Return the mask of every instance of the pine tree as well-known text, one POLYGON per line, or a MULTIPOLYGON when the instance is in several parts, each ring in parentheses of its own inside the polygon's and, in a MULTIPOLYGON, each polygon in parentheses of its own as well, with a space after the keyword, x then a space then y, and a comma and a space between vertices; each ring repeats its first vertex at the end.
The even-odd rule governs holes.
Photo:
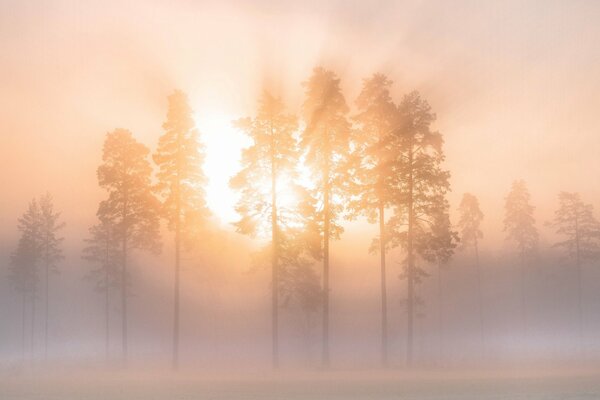
POLYGON ((200 135, 194 124, 193 113, 188 103, 187 95, 180 91, 175 91, 168 99, 168 106, 167 119, 163 125, 165 132, 159 140, 158 149, 152 158, 159 168, 157 189, 163 199, 163 214, 167 220, 170 228, 175 234, 174 310, 172 367, 178 369, 179 357, 180 286, 181 252, 182 244, 189 248, 198 232, 205 224, 209 213, 205 200, 205 188, 207 181, 202 169, 204 157, 204 150, 200 140, 200 135))
POLYGON ((302 107, 302 112, 306 127, 302 133, 301 146, 306 152, 306 162, 312 173, 314 188, 315 210, 320 210, 317 217, 319 220, 318 227, 321 234, 323 266, 323 323, 322 364, 326 367, 330 364, 329 335, 330 292, 329 273, 330 268, 329 257, 329 239, 338 239, 343 231, 338 221, 343 210, 341 200, 347 196, 347 159, 350 149, 351 128, 347 116, 349 110, 340 87, 340 80, 332 71, 319 67, 315 67, 311 76, 303 85, 305 89, 305 100, 302 107))
POLYGON ((49 272, 58 273, 57 263, 64 258, 61 244, 64 239, 59 236, 59 231, 64 228, 65 223, 60 221, 60 212, 55 211, 52 196, 48 193, 41 197, 39 202, 40 208, 40 216, 41 262, 44 269, 44 285, 45 289, 44 293, 45 299, 44 352, 44 359, 47 360, 49 308, 49 272))
POLYGON ((460 219, 458 225, 461 235, 461 245, 463 249, 472 248, 475 254, 475 265, 477 277, 477 286, 479 313, 480 337, 480 342, 482 351, 484 350, 485 342, 485 335, 483 315, 483 300, 482 277, 479 256, 479 240, 483 238, 483 234, 480 228, 481 222, 484 216, 480 209, 477 197, 469 193, 465 193, 459 206, 460 219))
MULTIPOLYGON (((121 282, 126 282, 128 273, 128 259, 130 252, 134 249, 141 249, 156 252, 160 251, 159 234, 159 203, 152 193, 151 180, 152 169, 148 159, 149 150, 142 144, 136 141, 129 130, 117 129, 106 135, 103 150, 103 162, 97 170, 99 185, 108 191, 108 198, 101 202, 97 214, 99 219, 108 223, 115 227, 115 233, 121 245, 121 282)), ((127 363, 128 344, 127 339, 127 311, 128 285, 122 283, 121 290, 122 324, 122 354, 123 362, 127 363)))
POLYGON ((564 240, 555 243, 553 247, 563 249, 567 256, 569 261, 573 262, 576 270, 578 307, 578 325, 580 339, 578 343, 582 343, 583 333, 583 293, 582 268, 585 263, 594 261, 600 258, 600 224, 593 214, 593 206, 582 201, 578 193, 561 192, 559 195, 559 207, 551 224, 556 230, 557 234, 564 237, 564 240))
POLYGON ((282 196, 298 196, 288 192, 298 192, 298 188, 294 183, 297 177, 296 167, 299 160, 298 144, 295 134, 298 125, 295 117, 285 113, 284 106, 280 99, 264 92, 260 99, 256 118, 243 118, 235 122, 236 126, 247 134, 252 139, 252 145, 242 151, 242 170, 231 179, 230 186, 241 193, 236 209, 241 219, 235 223, 238 232, 252 236, 261 235, 269 235, 271 239, 272 303, 272 365, 277 369, 279 362, 279 342, 278 325, 280 300, 279 296, 282 249, 290 224, 298 222, 298 208, 280 202, 282 196))
POLYGON ((533 215, 534 208, 530 202, 530 195, 525 183, 523 180, 518 180, 513 183, 510 191, 505 201, 505 207, 504 230, 507 234, 507 239, 512 241, 516 244, 518 253, 521 263, 520 268, 521 272, 520 283, 520 288, 521 308, 523 315, 523 323, 526 328, 528 316, 526 297, 527 280, 526 268, 529 261, 537 252, 538 240, 538 232, 535 225, 535 219, 533 215))
MULTIPOLYGON (((110 336, 110 310, 111 288, 119 287, 121 283, 119 271, 119 267, 122 260, 121 249, 121 244, 115 227, 109 221, 101 220, 98 223, 89 228, 89 236, 84 242, 88 245, 84 248, 82 258, 97 266, 86 275, 86 278, 94 283, 96 290, 104 294, 105 306, 105 356, 107 360, 109 356, 110 336)), ((127 282, 131 281, 128 274, 127 282)))
POLYGON ((398 136, 399 155, 394 161, 394 184, 398 193, 394 207, 394 213, 387 224, 392 247, 400 244, 406 252, 404 277, 407 281, 407 348, 406 359, 408 366, 412 365, 413 355, 415 304, 415 286, 427 273, 417 264, 418 258, 431 262, 432 249, 450 239, 451 231, 444 232, 444 239, 440 236, 436 242, 432 241, 434 227, 441 228, 440 219, 447 211, 446 193, 449 189, 449 172, 443 169, 442 164, 444 160, 442 135, 431 128, 436 117, 428 103, 416 91, 405 95, 398 109, 398 126, 394 133, 398 136))
POLYGON ((38 296, 39 272, 39 268, 42 257, 42 244, 41 213, 38 201, 34 198, 28 205, 26 212, 18 219, 18 230, 21 235, 16 249, 11 255, 11 267, 9 277, 13 284, 14 288, 22 294, 22 332, 23 356, 25 351, 25 331, 26 303, 29 298, 31 308, 30 313, 30 326, 31 330, 30 335, 30 354, 32 362, 34 355, 36 308, 36 304, 38 296))
POLYGON ((378 223, 379 227, 378 250, 380 257, 381 303, 381 357, 382 365, 386 367, 388 360, 387 307, 386 272, 386 257, 385 210, 393 205, 397 194, 395 190, 394 179, 394 161, 400 148, 397 142, 397 136, 393 134, 397 124, 397 111, 389 92, 392 82, 384 74, 375 74, 371 77, 364 80, 362 90, 355 102, 359 112, 354 118, 359 127, 354 139, 355 147, 351 159, 351 169, 354 186, 352 190, 353 198, 349 205, 350 210, 353 215, 365 215, 370 223, 378 223))

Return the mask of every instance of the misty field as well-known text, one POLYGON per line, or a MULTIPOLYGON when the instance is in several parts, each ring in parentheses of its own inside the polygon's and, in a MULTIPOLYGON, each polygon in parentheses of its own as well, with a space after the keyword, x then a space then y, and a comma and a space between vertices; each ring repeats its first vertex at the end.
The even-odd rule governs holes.
POLYGON ((413 372, 399 371, 377 372, 364 371, 319 373, 293 372, 217 376, 200 373, 126 373, 120 374, 113 372, 57 372, 48 373, 18 374, 3 374, 0 378, 0 398, 6 399, 32 400, 36 399, 53 400, 88 399, 121 400, 254 399, 400 399, 434 400, 439 399, 484 400, 493 399, 522 400, 583 400, 600 398, 600 373, 595 371, 536 373, 519 371, 503 372, 490 371, 468 372, 435 372, 429 371, 413 372))

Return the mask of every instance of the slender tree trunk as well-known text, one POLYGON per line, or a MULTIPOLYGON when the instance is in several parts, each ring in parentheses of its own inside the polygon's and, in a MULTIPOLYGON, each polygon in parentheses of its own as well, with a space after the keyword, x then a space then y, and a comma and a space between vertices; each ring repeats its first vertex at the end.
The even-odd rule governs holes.
POLYGON ((35 328, 36 300, 36 292, 35 288, 32 292, 31 309, 31 325, 30 348, 30 360, 33 365, 34 357, 35 328))
POLYGON ((110 317, 109 312, 110 304, 109 300, 109 296, 110 292, 109 293, 108 274, 108 267, 106 270, 106 277, 105 300, 105 359, 107 363, 109 359, 109 317, 110 317))
POLYGON ((122 314, 122 359, 123 367, 127 365, 128 354, 127 321, 127 238, 125 233, 121 244, 122 245, 123 259, 121 273, 121 292, 122 314))
POLYGON ((413 365, 413 345, 414 323, 414 265, 413 242, 413 227, 414 223, 413 196, 413 186, 414 184, 412 166, 413 160, 412 148, 409 152, 409 167, 410 169, 408 181, 408 216, 407 239, 407 338, 406 361, 407 366, 410 367, 413 365))
POLYGON ((475 250, 476 272, 477 276, 478 296, 479 314, 480 336, 480 345, 482 356, 485 352, 485 336, 484 325, 483 302, 482 279, 479 257, 478 242, 476 238, 475 240, 474 248, 475 250))
POLYGON ((442 270, 441 263, 439 263, 437 268, 438 272, 438 308, 438 344, 439 348, 438 349, 439 353, 438 355, 440 363, 443 359, 444 347, 444 332, 443 309, 443 295, 442 274, 442 270))
POLYGON ((580 247, 579 226, 579 222, 577 214, 575 220, 575 227, 576 259, 577 288, 578 303, 578 322, 579 346, 579 351, 583 351, 583 315, 582 292, 582 273, 581 268, 580 247))
POLYGON ((521 256, 521 260, 520 273, 521 277, 520 288, 520 299, 521 305, 522 319, 523 335, 525 344, 527 344, 528 334, 529 329, 528 322, 528 305, 526 299, 526 290, 528 286, 527 271, 526 261, 525 256, 521 256))
POLYGON ((110 242, 111 244, 110 228, 108 228, 106 234, 106 248, 104 268, 105 268, 105 360, 108 364, 109 356, 109 316, 110 318, 109 311, 110 303, 109 299, 110 291, 110 281, 109 268, 111 262, 110 257, 110 242))
POLYGON ((179 337, 180 299, 180 269, 181 231, 181 218, 180 214, 181 212, 179 188, 177 190, 176 220, 175 239, 175 256, 174 299, 174 315, 173 340, 172 368, 177 371, 179 364, 179 337))
POLYGON ((48 336, 49 304, 49 264, 46 259, 45 268, 45 318, 44 325, 45 323, 44 330, 44 361, 47 361, 47 354, 48 336))
POLYGON ((22 301, 22 328, 21 332, 22 356, 22 362, 26 361, 25 360, 26 345, 25 341, 26 319, 26 294, 27 294, 26 290, 23 290, 22 301))
POLYGON ((273 149, 272 148, 271 167, 271 208, 271 216, 272 250, 272 337, 272 362, 273 368, 279 368, 279 336, 278 332, 279 322, 278 324, 279 316, 279 267, 278 263, 279 253, 279 245, 277 215, 276 175, 274 161, 273 149))
POLYGON ((329 249, 330 227, 330 200, 329 163, 327 162, 324 173, 325 182, 324 191, 324 206, 323 210, 324 220, 323 247, 323 326, 322 363, 323 367, 329 367, 330 363, 329 334, 329 249))
POLYGON ((380 247, 381 291, 381 360, 383 368, 388 366, 388 346, 387 323, 387 300, 386 277, 386 252, 385 219, 383 202, 380 199, 379 204, 379 219, 380 241, 380 247))

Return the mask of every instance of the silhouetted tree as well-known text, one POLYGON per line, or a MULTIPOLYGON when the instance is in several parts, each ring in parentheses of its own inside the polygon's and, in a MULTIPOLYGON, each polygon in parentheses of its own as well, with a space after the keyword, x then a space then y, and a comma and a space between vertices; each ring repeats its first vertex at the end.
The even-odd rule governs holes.
POLYGON ((48 326, 49 316, 49 272, 58 273, 57 263, 64 258, 61 244, 64 239, 59 236, 59 232, 66 224, 60 221, 60 212, 55 211, 52 196, 48 193, 41 197, 39 202, 40 208, 40 230, 41 262, 44 269, 44 283, 45 289, 44 293, 45 299, 44 352, 44 359, 47 359, 48 326))
POLYGON ((242 151, 242 170, 230 180, 231 187, 241 193, 236 209, 241 219, 235 223, 238 232, 252 236, 263 234, 271 237, 272 301, 272 361, 274 367, 278 367, 279 359, 278 311, 280 302, 279 295, 280 281, 279 277, 282 257, 282 245, 287 239, 285 235, 291 224, 298 221, 298 208, 290 209, 289 204, 281 204, 281 196, 298 196, 298 188, 294 182, 297 177, 296 167, 299 160, 298 142, 295 134, 298 125, 296 117, 286 113, 282 101, 264 91, 259 101, 257 116, 253 118, 241 118, 234 123, 252 139, 252 145, 242 151))
POLYGON ((559 207, 551 224, 556 229, 556 233, 564 237, 564 240, 555 243, 553 246, 564 250, 570 262, 574 262, 576 271, 578 306, 578 318, 580 341, 581 344, 583 335, 583 308, 582 303, 583 295, 582 268, 585 263, 596 260, 600 257, 600 225, 593 214, 593 206, 582 201, 578 193, 561 192, 559 195, 559 207))
POLYGON ((524 327, 527 323, 527 303, 525 297, 527 282, 526 267, 529 261, 536 253, 539 239, 538 232, 535 225, 535 219, 533 215, 534 208, 530 202, 530 195, 525 183, 523 180, 518 180, 513 183, 510 191, 505 201, 505 207, 504 230, 507 234, 507 239, 512 241, 516 244, 519 257, 521 262, 520 295, 524 327))
MULTIPOLYGON (((86 275, 86 278, 94 283, 96 290, 103 293, 105 298, 105 356, 107 360, 109 356, 110 334, 110 300, 111 288, 120 286, 121 282, 119 267, 122 261, 121 244, 116 228, 110 221, 105 220, 101 220, 96 224, 89 228, 89 237, 84 241, 87 245, 83 251, 83 258, 97 266, 86 275)), ((127 282, 130 281, 128 273, 127 282)))
MULTIPOLYGON (((432 239, 442 232, 433 233, 436 223, 447 210, 446 194, 449 189, 449 172, 443 169, 442 164, 444 160, 442 135, 430 128, 436 117, 429 104, 416 92, 405 95, 398 109, 399 124, 395 133, 398 137, 398 145, 402 151, 394 161, 395 180, 398 192, 393 216, 389 219, 389 233, 392 246, 401 245, 406 252, 403 277, 407 279, 407 348, 406 359, 408 365, 412 365, 413 355, 415 304, 415 286, 426 273, 417 263, 418 256, 426 261, 431 261, 436 247, 450 237, 432 239)), ((452 235, 448 230, 444 235, 452 235)), ((438 229, 443 226, 439 221, 438 229)))
POLYGON ((315 209, 320 211, 315 221, 320 221, 318 225, 322 240, 323 276, 323 333, 322 364, 327 367, 330 361, 329 350, 329 297, 330 293, 329 276, 329 239, 338 239, 344 230, 337 222, 343 209, 341 199, 345 197, 347 190, 347 159, 350 149, 350 126, 347 116, 349 110, 340 87, 340 79, 331 71, 317 66, 307 81, 302 84, 305 89, 305 100, 302 106, 302 114, 306 124, 301 139, 301 146, 306 152, 306 162, 311 170, 314 186, 315 209))
POLYGON ((394 204, 397 194, 394 171, 395 161, 400 150, 395 133, 398 120, 396 109, 389 92, 392 82, 384 74, 375 74, 371 77, 364 80, 362 90, 355 102, 359 113, 354 117, 358 127, 355 137, 355 149, 351 157, 352 175, 354 185, 352 189, 353 198, 349 205, 352 216, 361 214, 365 215, 370 223, 378 222, 379 228, 379 248, 371 247, 380 253, 381 307, 381 359, 384 366, 388 364, 387 305, 386 274, 386 257, 385 210, 394 204))
POLYGON ((475 264, 477 279, 477 285, 479 316, 480 334, 482 352, 485 345, 485 336, 483 316, 483 299, 482 276, 479 258, 479 241, 483 236, 480 226, 484 216, 480 209, 477 197, 469 193, 465 193, 459 206, 459 212, 460 214, 458 226, 460 230, 461 238, 461 245, 464 249, 469 248, 473 249, 475 257, 475 264))
POLYGON ((167 119, 163 126, 165 133, 159 140, 158 148, 153 158, 159 169, 157 174, 158 180, 157 188, 163 199, 162 211, 169 224, 169 228, 175 232, 174 316, 172 361, 174 369, 178 367, 179 349, 179 338, 180 266, 182 241, 189 247, 195 233, 205 225, 209 212, 205 200, 205 188, 207 181, 202 169, 204 157, 204 148, 200 141, 200 136, 198 131, 195 127, 192 110, 189 105, 186 95, 180 91, 175 91, 168 99, 168 108, 167 119))
POLYGON ((439 213, 434 215, 433 223, 429 234, 425 241, 425 249, 421 250, 425 254, 425 258, 437 267, 437 284, 438 296, 437 301, 438 310, 439 350, 441 358, 443 352, 444 334, 443 306, 444 302, 442 278, 442 271, 447 265, 453 255, 459 241, 458 233, 452 230, 452 227, 449 214, 449 204, 445 198, 444 203, 442 207, 435 208, 439 213))
MULTIPOLYGON (((97 170, 99 185, 108 191, 108 198, 100 203, 97 215, 101 221, 105 221, 115 227, 115 232, 121 244, 121 281, 126 283, 129 252, 134 249, 143 249, 155 252, 160 251, 159 236, 159 202, 153 195, 150 181, 152 169, 148 159, 149 150, 142 144, 136 141, 128 130, 118 129, 106 135, 103 150, 103 162, 97 170)), ((122 351, 123 363, 127 361, 127 284, 122 284, 121 289, 122 327, 122 351)))
POLYGON ((10 262, 9 278, 15 290, 22 295, 22 330, 21 334, 22 344, 22 354, 24 359, 25 351, 26 309, 28 297, 31 303, 31 336, 30 347, 31 357, 33 357, 33 352, 35 325, 35 303, 37 298, 38 270, 38 266, 41 257, 40 216, 40 211, 37 200, 33 199, 29 204, 26 211, 19 220, 18 225, 20 236, 17 247, 11 255, 10 262))

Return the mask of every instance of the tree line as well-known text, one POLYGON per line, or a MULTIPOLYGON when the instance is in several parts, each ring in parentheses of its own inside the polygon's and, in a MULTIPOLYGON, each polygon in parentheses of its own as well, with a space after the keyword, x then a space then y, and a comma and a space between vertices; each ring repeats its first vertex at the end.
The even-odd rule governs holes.
MULTIPOLYGON (((417 288, 428 276, 427 265, 437 266, 440 316, 443 302, 441 271, 458 249, 471 252, 478 276, 477 289, 481 343, 485 346, 484 309, 479 252, 483 215, 476 195, 465 193, 458 208, 459 218, 455 226, 451 223, 448 196, 451 172, 444 168, 444 136, 433 128, 436 116, 428 102, 415 90, 395 100, 392 95, 392 80, 380 73, 366 78, 352 108, 346 101, 339 77, 333 71, 317 66, 303 84, 304 100, 298 115, 287 110, 283 100, 264 90, 258 100, 255 114, 232 122, 251 139, 252 144, 243 150, 240 170, 231 178, 230 186, 241 195, 235 207, 240 218, 233 224, 239 234, 269 238, 269 244, 254 257, 257 264, 270 265, 271 323, 273 367, 279 366, 279 311, 293 301, 309 316, 321 314, 321 362, 326 368, 330 363, 330 270, 330 241, 339 239, 344 232, 343 221, 364 217, 378 227, 378 235, 372 239, 370 250, 379 255, 380 303, 380 355, 382 367, 389 365, 388 278, 386 255, 394 248, 402 249, 402 278, 406 286, 403 301, 406 320, 406 365, 413 364, 415 319, 423 302, 417 288)), ((105 298, 105 349, 108 357, 110 303, 116 292, 121 305, 121 353, 124 364, 128 357, 128 303, 133 282, 127 265, 137 251, 161 252, 160 219, 165 219, 174 241, 173 280, 172 366, 179 367, 181 253, 200 250, 211 234, 207 226, 211 214, 206 202, 207 177, 203 171, 205 149, 186 95, 179 90, 168 96, 168 108, 162 134, 154 154, 127 129, 116 129, 106 135, 97 174, 98 185, 107 192, 97 208, 97 221, 89 230, 82 256, 93 266, 86 276, 105 298)), ((11 258, 10 280, 22 299, 22 339, 25 352, 26 306, 30 306, 30 348, 33 353, 35 311, 40 294, 39 282, 43 279, 45 346, 47 350, 49 279, 63 258, 61 230, 64 226, 49 194, 30 202, 18 225, 21 236, 11 258)), ((555 244, 571 261, 578 277, 579 331, 581 335, 581 267, 600 256, 600 225, 593 215, 593 207, 583 202, 578 194, 562 192, 555 218, 549 223, 563 239, 555 244)), ((505 200, 504 231, 519 255, 523 272, 538 253, 539 237, 529 192, 524 182, 516 180, 505 200)), ((527 291, 521 278, 521 304, 526 316, 527 291)))

